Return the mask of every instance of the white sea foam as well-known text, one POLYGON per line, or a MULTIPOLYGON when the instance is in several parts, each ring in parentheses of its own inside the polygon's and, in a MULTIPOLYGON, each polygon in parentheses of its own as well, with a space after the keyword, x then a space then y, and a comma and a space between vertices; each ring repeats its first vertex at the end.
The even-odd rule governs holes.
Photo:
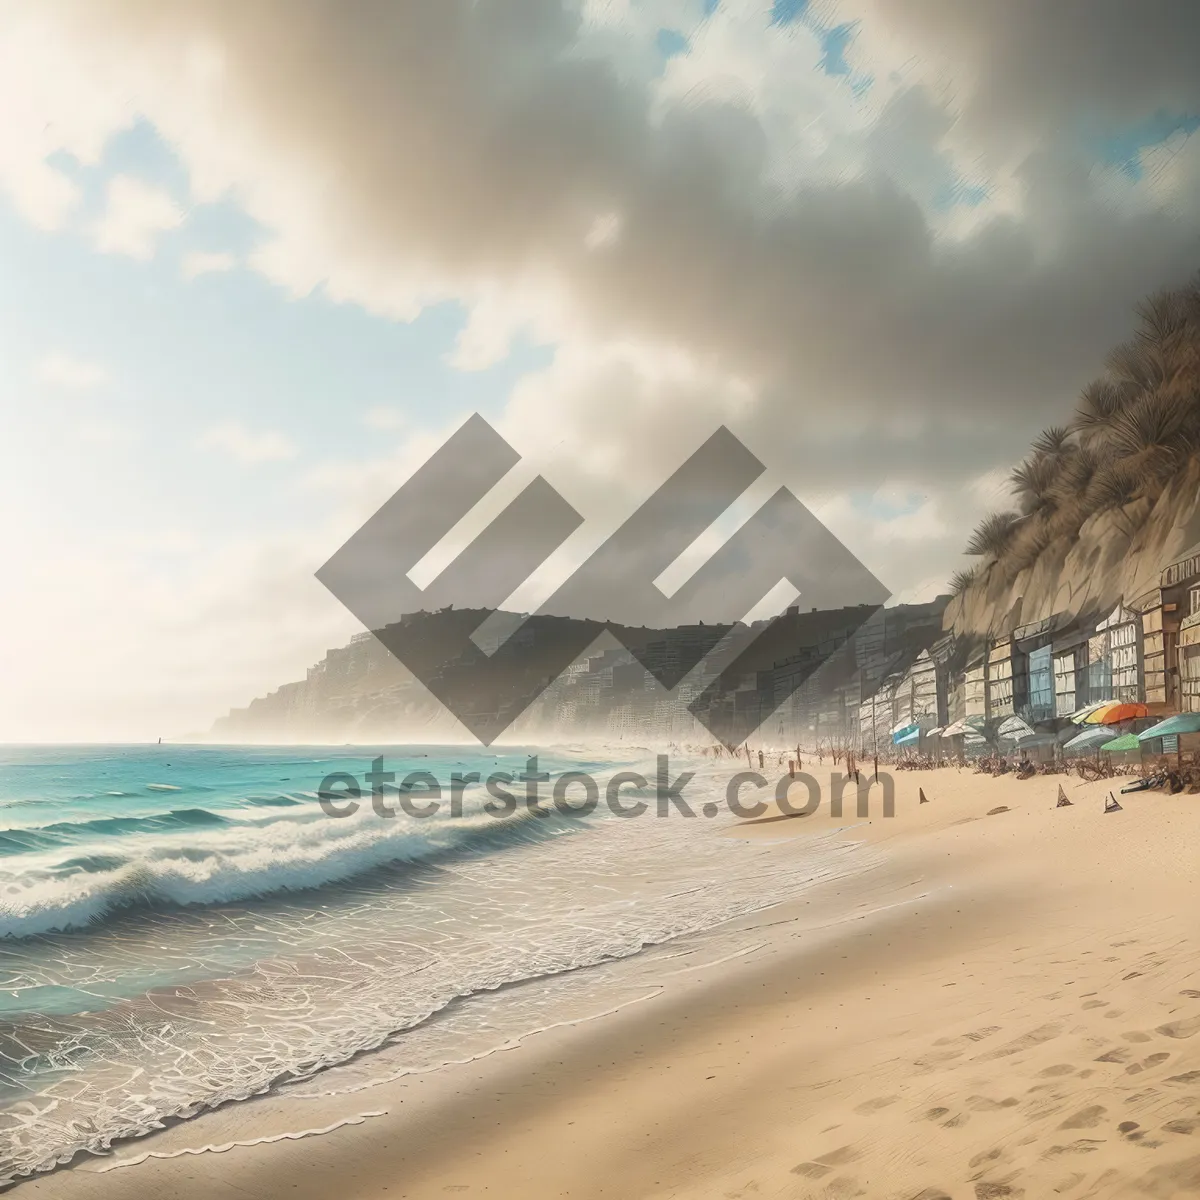
MULTIPOLYGON (((482 814, 418 820, 378 818, 368 803, 353 817, 329 818, 310 801, 262 822, 260 809, 216 808, 221 823, 187 816, 198 809, 152 815, 170 826, 120 825, 83 821, 77 844, 51 847, 0 860, 0 906, 11 933, 81 926, 133 901, 148 904, 133 920, 114 919, 81 936, 36 938, 21 944, 5 986, 14 1015, 40 1008, 46 997, 67 1007, 38 1016, 34 1055, 18 1040, 1 1066, 26 1088, 19 1108, 0 1109, 0 1182, 48 1167, 82 1149, 103 1151, 113 1142, 288 1081, 290 1091, 330 1067, 343 1076, 323 1090, 356 1091, 386 1064, 355 1057, 383 1045, 401 1074, 507 1048, 531 1033, 608 1012, 653 995, 657 977, 608 986, 609 964, 795 896, 808 884, 862 868, 869 851, 815 836, 794 852, 713 834, 729 818, 620 820, 601 810, 587 821, 555 817, 500 821, 482 814), (340 880, 351 881, 302 896, 297 891, 340 880), (123 866, 105 866, 106 857, 125 856, 123 866), (69 1071, 69 1092, 55 1081, 69 1071), (371 870, 398 861, 401 870, 371 870)), ((672 956, 668 971, 700 969, 754 949, 735 939, 697 964, 672 956)), ((721 780, 701 776, 687 794, 694 808, 721 797, 721 780)))
POLYGON ((59 873, 61 862, 81 853, 77 844, 50 852, 22 855, 19 860, 0 860, 0 937, 21 937, 85 927, 113 911, 135 905, 185 905, 225 903, 312 888, 343 881, 389 863, 418 861, 483 840, 540 835, 539 819, 525 815, 499 819, 482 813, 460 818, 379 818, 367 805, 351 817, 335 818, 322 814, 302 819, 277 816, 210 827, 186 828, 161 836, 112 837, 92 840, 86 849, 132 854, 130 860, 118 868, 59 873))

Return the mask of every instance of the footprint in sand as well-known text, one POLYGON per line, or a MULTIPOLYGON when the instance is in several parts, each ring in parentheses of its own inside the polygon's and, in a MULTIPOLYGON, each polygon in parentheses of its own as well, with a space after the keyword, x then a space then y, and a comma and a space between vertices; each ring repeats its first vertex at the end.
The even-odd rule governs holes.
POLYGON ((977 1030, 971 1031, 962 1036, 967 1040, 978 1042, 1000 1031, 1000 1026, 989 1026, 977 1030))
POLYGON ((812 1179, 819 1179, 832 1172, 833 1168, 813 1162, 804 1162, 790 1169, 790 1173, 812 1179))
POLYGON ((972 1170, 986 1163, 990 1163, 995 1162, 1000 1159, 1003 1154, 1002 1148, 995 1148, 994 1149, 980 1153, 971 1158, 968 1163, 968 1168, 972 1170))
POLYGON ((1031 1031, 982 1057, 982 1061, 1012 1056, 1035 1047, 1058 1037, 1061 1032, 1061 1027, 1054 1024, 1046 1024, 1031 1031))
POLYGON ((856 1106, 853 1111, 860 1115, 867 1115, 881 1110, 897 1102, 902 1098, 898 1095, 872 1098, 856 1106))
POLYGON ((1163 1144, 1158 1141, 1146 1139, 1146 1131, 1142 1130, 1137 1122, 1125 1121, 1118 1124, 1118 1131, 1127 1141, 1135 1143, 1145 1148, 1156 1148, 1163 1144))
POLYGON ((976 1200, 1018 1200, 1025 1195, 1024 1189, 1002 1182, 978 1181, 975 1185, 975 1194, 976 1200))
POLYGON ((855 1161, 860 1155, 851 1145, 846 1145, 791 1168, 790 1172, 807 1178, 819 1179, 830 1173, 834 1168, 855 1161))
POLYGON ((1200 1031, 1200 1015, 1162 1025, 1156 1028, 1157 1033, 1176 1039, 1186 1039, 1190 1038, 1200 1031))
POLYGON ((1082 1138, 1065 1145, 1054 1145, 1050 1147, 1042 1154, 1042 1158, 1055 1158, 1065 1154, 1085 1154, 1094 1152, 1104 1143, 1104 1139, 1094 1139, 1082 1138))
POLYGON ((1083 1108, 1062 1122, 1057 1128, 1066 1130, 1075 1129, 1090 1129, 1099 1124, 1106 1114, 1106 1109, 1098 1104, 1083 1108))
POLYGON ((1180 1118, 1168 1122, 1161 1127, 1167 1132, 1185 1135, 1195 1134, 1200 1127, 1200 1118, 1180 1118))
POLYGON ((982 1096, 976 1095, 968 1098, 966 1102, 968 1107, 973 1111, 980 1112, 996 1111, 1016 1106, 1020 1101, 1015 1097, 1008 1097, 1002 1100, 998 1101, 982 1096))
POLYGON ((1139 1063, 1135 1063, 1128 1066, 1125 1073, 1130 1075, 1139 1073, 1145 1070, 1151 1069, 1162 1064, 1170 1058, 1169 1052, 1159 1052, 1148 1056, 1139 1063))
POLYGON ((1075 1071, 1073 1064, 1056 1064, 1046 1068, 1039 1072, 1039 1077, 1053 1077, 1071 1074, 1075 1071))

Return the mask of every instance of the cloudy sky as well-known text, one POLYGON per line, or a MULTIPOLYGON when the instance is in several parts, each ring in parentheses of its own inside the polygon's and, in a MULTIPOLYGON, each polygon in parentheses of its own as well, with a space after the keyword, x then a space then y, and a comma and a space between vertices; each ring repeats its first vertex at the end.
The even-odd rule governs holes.
POLYGON ((1192 276, 1200 254, 1200 6, 1182 0, 432 0, 78 0, 0 0, 0 529, 8 563, 0 596, 0 740, 172 737, 292 677, 358 628, 312 572, 470 412, 481 412, 587 519, 563 561, 586 551, 722 422, 769 466, 763 491, 790 485, 900 598, 929 598, 943 587, 973 522, 1003 499, 1003 476, 1038 429, 1065 417, 1142 294, 1192 276))

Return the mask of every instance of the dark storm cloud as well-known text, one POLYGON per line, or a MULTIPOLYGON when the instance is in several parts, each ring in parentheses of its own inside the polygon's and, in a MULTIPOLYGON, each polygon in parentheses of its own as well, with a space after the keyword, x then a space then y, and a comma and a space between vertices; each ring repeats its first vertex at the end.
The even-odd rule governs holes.
POLYGON ((893 95, 866 141, 873 163, 855 179, 817 182, 785 194, 765 182, 774 150, 751 112, 715 102, 676 106, 654 121, 649 86, 618 78, 609 64, 578 54, 579 17, 556 0, 445 0, 174 4, 111 0, 73 8, 74 19, 151 57, 205 38, 223 53, 222 119, 251 132, 264 151, 307 169, 312 186, 303 204, 319 214, 327 254, 377 277, 423 274, 468 292, 481 281, 554 280, 588 335, 678 345, 719 370, 753 382, 763 398, 746 419, 784 448, 873 434, 881 444, 840 464, 842 477, 860 460, 907 475, 918 460, 935 478, 952 456, 957 475, 1005 461, 1042 425, 1062 418, 1112 342, 1125 335, 1136 298, 1200 266, 1200 212, 1194 204, 1118 205, 1097 181, 1073 126, 1123 130, 1159 109, 1197 108, 1200 86, 1200 10, 1192 4, 879 2, 852 0, 832 6, 839 17, 862 16, 858 55, 894 42, 928 56, 930 80, 914 68, 910 87, 893 95), (1016 145, 1016 209, 959 238, 935 236, 936 213, 905 180, 942 162, 942 142, 978 137, 981 159, 1016 145), (610 211, 620 217, 616 240, 596 251, 583 243, 592 221, 610 211))

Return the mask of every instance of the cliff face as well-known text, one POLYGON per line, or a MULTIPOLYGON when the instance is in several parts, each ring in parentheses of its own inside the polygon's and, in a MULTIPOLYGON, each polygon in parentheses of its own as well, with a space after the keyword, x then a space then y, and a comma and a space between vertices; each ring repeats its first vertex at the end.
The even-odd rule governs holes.
POLYGON ((945 616, 945 628, 960 636, 997 637, 1010 633, 1014 628, 1059 614, 1103 614, 1122 602, 1129 604, 1158 585, 1162 570, 1200 541, 1200 462, 1193 462, 1187 471, 1172 481, 1154 503, 1142 498, 1122 508, 1099 513, 1084 523, 1077 537, 1050 544, 1033 565, 1010 578, 1001 564, 990 564, 975 583, 951 601, 945 616))
POLYGON ((372 635, 358 636, 346 647, 333 649, 300 681, 291 682, 216 721, 209 736, 217 740, 235 742, 383 742, 395 739, 399 730, 428 741, 462 739, 463 730, 372 635))

